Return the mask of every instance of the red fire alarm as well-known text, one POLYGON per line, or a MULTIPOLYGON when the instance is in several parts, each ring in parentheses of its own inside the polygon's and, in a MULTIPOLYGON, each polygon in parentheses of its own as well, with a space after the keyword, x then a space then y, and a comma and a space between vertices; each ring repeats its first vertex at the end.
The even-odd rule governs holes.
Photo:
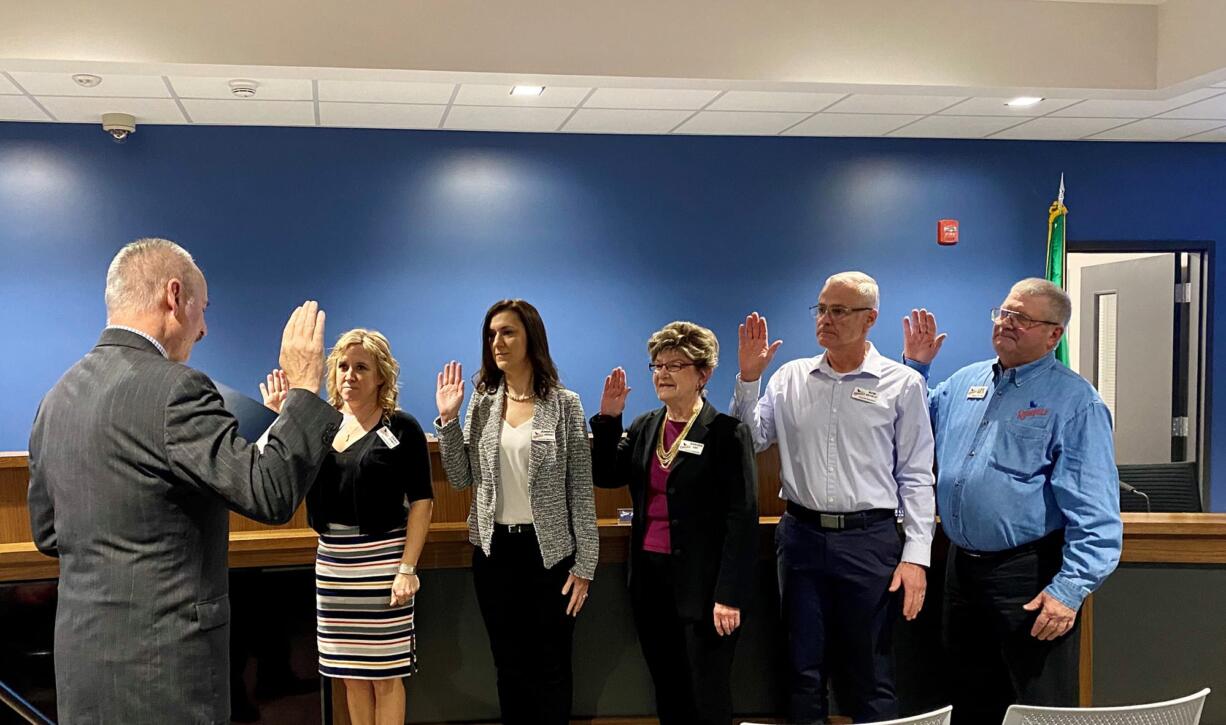
POLYGON ((955 245, 958 241, 958 230, 959 224, 956 219, 942 219, 937 221, 937 241, 939 245, 955 245))

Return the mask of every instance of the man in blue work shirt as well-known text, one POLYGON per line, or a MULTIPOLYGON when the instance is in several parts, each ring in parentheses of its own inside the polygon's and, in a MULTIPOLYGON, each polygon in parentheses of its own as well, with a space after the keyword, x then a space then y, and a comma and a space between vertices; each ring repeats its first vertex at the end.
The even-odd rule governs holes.
POLYGON ((766 320, 754 312, 740 328, 739 351, 740 374, 730 409, 750 428, 757 451, 779 444, 781 495, 787 502, 775 535, 782 614, 787 633, 790 670, 790 722, 822 722, 827 714, 826 683, 830 670, 841 708, 858 722, 874 722, 897 717, 891 633, 900 588, 904 618, 913 619, 922 607, 935 520, 933 477, 933 441, 922 375, 879 354, 866 336, 878 317, 879 292, 875 280, 861 272, 846 272, 829 277, 812 309, 821 355, 789 361, 773 374, 759 398, 760 378, 782 342, 769 343, 766 320), (904 540, 900 540, 895 511, 902 508, 904 540))
MULTIPOLYGON (((1057 361, 1052 353, 1064 333, 1071 311, 1070 298, 1061 288, 1043 279, 1018 281, 1000 307, 991 311, 996 358, 966 366, 929 392, 929 404, 936 442, 938 508, 943 528, 951 542, 945 585, 944 631, 951 666, 950 693, 956 723, 999 723, 1010 703, 1070 707, 1078 705, 1079 607, 1116 567, 1122 548, 1122 527, 1110 413, 1095 389, 1083 378, 1057 361)), ((924 375, 944 340, 930 313, 915 310, 904 322, 904 358, 924 375)))

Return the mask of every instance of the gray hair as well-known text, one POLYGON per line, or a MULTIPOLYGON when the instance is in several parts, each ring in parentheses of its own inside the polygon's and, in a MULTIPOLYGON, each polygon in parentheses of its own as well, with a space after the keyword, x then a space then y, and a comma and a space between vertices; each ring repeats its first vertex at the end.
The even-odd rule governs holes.
POLYGON ((842 285, 855 288, 857 292, 866 305, 875 310, 879 308, 879 288, 875 279, 860 271, 847 271, 832 275, 826 279, 824 286, 835 285, 842 285))
POLYGON ((190 299, 197 293, 199 285, 197 279, 201 275, 191 255, 175 242, 159 238, 142 238, 125 245, 114 257, 109 267, 106 280, 105 299, 108 315, 120 312, 145 312, 156 308, 158 301, 170 279, 179 279, 185 287, 186 296, 190 299))
POLYGON ((1062 327, 1067 327, 1071 316, 1072 305, 1070 297, 1064 289, 1045 279, 1039 278, 1028 278, 1020 281, 1012 286, 1010 293, 1022 296, 1039 296, 1045 298, 1052 313, 1062 327))

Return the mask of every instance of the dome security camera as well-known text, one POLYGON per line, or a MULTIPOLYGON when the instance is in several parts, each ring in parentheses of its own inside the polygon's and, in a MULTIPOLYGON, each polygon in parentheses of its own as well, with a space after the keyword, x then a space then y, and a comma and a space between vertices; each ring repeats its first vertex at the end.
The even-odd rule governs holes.
POLYGON ((123 143, 132 134, 136 132, 136 123, 135 119, 132 115, 124 113, 107 113, 102 115, 102 126, 103 130, 110 134, 116 143, 123 143))

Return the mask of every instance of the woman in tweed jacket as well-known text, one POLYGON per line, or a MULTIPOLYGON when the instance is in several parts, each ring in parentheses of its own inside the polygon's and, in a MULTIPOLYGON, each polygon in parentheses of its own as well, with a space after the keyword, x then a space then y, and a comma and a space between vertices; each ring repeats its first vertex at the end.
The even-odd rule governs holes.
POLYGON ((475 487, 468 523, 470 541, 475 547, 472 566, 478 604, 490 638, 503 724, 508 725, 563 725, 569 722, 572 691, 571 659, 574 619, 584 604, 599 556, 589 445, 584 415, 578 395, 561 387, 549 353, 545 327, 536 308, 522 300, 501 300, 487 311, 483 324, 482 364, 462 429, 457 415, 465 396, 461 365, 451 361, 438 376, 436 398, 440 416, 435 422, 443 466, 453 488, 475 487))

